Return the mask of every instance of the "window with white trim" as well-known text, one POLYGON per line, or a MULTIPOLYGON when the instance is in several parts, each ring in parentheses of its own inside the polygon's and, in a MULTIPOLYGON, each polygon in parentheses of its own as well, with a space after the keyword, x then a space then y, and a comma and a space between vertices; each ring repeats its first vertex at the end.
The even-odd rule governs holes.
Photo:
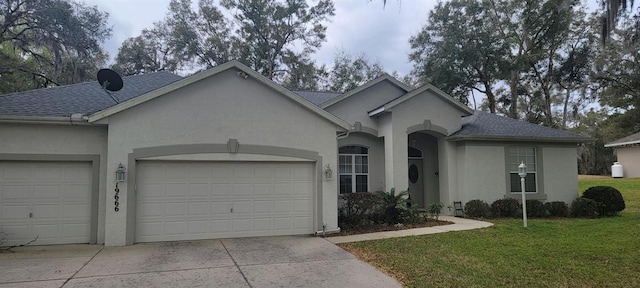
POLYGON ((536 147, 531 147, 511 146, 513 147, 508 147, 507 158, 509 170, 510 184, 510 193, 521 193, 520 177, 518 173, 518 167, 522 162, 527 166, 526 168, 527 174, 525 178, 525 193, 537 193, 537 174, 536 147))
POLYGON ((339 190, 341 194, 345 193, 360 192, 368 192, 368 148, 359 146, 345 146, 339 148, 339 172, 338 170, 339 178, 339 190))

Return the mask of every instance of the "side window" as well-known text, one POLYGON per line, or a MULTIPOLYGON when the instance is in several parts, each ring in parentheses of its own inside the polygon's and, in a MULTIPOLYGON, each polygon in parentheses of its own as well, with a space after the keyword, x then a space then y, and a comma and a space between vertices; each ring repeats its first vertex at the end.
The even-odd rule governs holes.
POLYGON ((368 148, 359 146, 346 146, 339 148, 339 164, 338 162, 339 170, 338 172, 339 176, 339 189, 340 193, 364 192, 368 192, 368 179, 369 181, 368 172, 368 148))
POLYGON ((510 186, 510 193, 521 193, 520 181, 520 177, 518 173, 518 167, 522 162, 527 166, 526 170, 527 174, 525 178, 525 192, 530 193, 537 193, 537 174, 536 151, 536 147, 523 147, 515 146, 511 147, 508 147, 507 156, 507 164, 509 168, 510 186))

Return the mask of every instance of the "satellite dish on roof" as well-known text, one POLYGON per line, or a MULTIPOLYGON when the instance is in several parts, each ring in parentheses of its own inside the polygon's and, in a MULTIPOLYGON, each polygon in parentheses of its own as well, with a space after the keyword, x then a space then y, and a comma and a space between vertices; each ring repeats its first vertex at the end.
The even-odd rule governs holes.
POLYGON ((117 103, 119 103, 118 99, 109 92, 117 92, 123 88, 123 81, 119 74, 114 71, 110 69, 102 69, 98 71, 97 76, 98 81, 101 86, 113 100, 117 103))

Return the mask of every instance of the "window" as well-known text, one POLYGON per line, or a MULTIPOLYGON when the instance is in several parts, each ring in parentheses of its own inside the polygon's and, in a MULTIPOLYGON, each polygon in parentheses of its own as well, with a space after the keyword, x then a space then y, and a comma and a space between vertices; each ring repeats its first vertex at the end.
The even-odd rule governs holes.
POLYGON ((347 146, 339 148, 339 190, 341 194, 355 192, 368 192, 368 148, 359 146, 347 146))
POLYGON ((527 167, 527 175, 525 178, 525 193, 537 193, 537 178, 536 151, 535 147, 509 147, 508 150, 507 159, 509 168, 511 192, 514 193, 521 193, 520 177, 518 173, 518 166, 523 162, 527 167))

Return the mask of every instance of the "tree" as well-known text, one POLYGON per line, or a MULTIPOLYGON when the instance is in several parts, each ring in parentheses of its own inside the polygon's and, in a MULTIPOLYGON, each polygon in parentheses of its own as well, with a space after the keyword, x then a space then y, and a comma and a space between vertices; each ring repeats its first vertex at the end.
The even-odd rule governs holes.
POLYGON ((124 75, 133 75, 164 70, 176 72, 178 68, 178 60, 174 57, 172 48, 169 42, 169 32, 165 23, 159 22, 154 24, 153 28, 143 30, 141 35, 127 39, 122 44, 116 57, 113 69, 124 75))
POLYGON ((236 43, 236 47, 240 53, 239 59, 250 67, 272 80, 282 79, 287 72, 285 63, 295 63, 290 57, 305 58, 319 48, 325 39, 326 26, 324 24, 334 13, 335 9, 331 0, 321 0, 314 6, 310 7, 306 0, 289 0, 284 3, 272 0, 267 1, 251 0, 222 0, 221 4, 233 14, 236 23, 239 27, 236 32, 238 38, 243 40, 236 43))
POLYGON ((32 89, 51 85, 68 84, 86 80, 89 74, 97 70, 97 65, 102 65, 106 56, 99 44, 111 35, 111 30, 106 24, 108 14, 95 8, 67 0, 33 0, 29 1, 15 0, 7 0, 0 3, 2 14, 0 21, 0 42, 3 46, 3 60, 8 60, 0 63, 0 74, 3 79, 20 79, 29 83, 20 84, 18 89, 27 88, 32 89))
POLYGON ((506 57, 509 53, 509 46, 504 37, 500 34, 495 21, 486 21, 495 17, 488 13, 492 8, 489 1, 475 1, 453 0, 449 2, 441 2, 429 13, 428 24, 424 26, 418 34, 411 37, 410 42, 412 50, 408 59, 414 62, 414 68, 412 72, 422 83, 432 82, 441 89, 464 103, 468 103, 468 96, 474 90, 486 95, 490 112, 496 113, 496 98, 494 91, 497 82, 504 77, 504 68, 506 64, 506 57))
POLYGON ((357 56, 353 56, 344 51, 339 51, 334 58, 334 63, 329 73, 328 86, 326 90, 338 92, 345 92, 354 89, 363 84, 380 76, 385 73, 380 63, 371 63, 364 53, 357 56))
MULTIPOLYGON (((603 9, 603 13, 601 16, 601 35, 602 43, 605 44, 609 38, 610 34, 614 31, 616 26, 618 22, 627 11, 627 10, 631 10, 634 4, 634 0, 600 0, 599 2, 602 9, 603 9)), ((634 33, 637 37, 639 32, 640 34, 640 29, 638 29, 640 25, 640 18, 638 18, 638 14, 636 14, 636 19, 634 20, 636 27, 634 33)))

